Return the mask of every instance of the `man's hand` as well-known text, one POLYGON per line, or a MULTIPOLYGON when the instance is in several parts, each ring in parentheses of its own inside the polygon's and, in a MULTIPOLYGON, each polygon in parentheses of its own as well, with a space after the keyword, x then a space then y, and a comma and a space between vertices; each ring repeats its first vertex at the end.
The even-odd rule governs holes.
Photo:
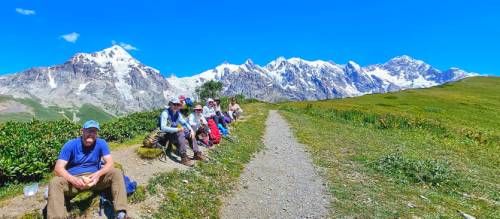
POLYGON ((87 187, 87 186, 83 180, 79 177, 71 176, 69 180, 68 181, 76 188, 80 190, 86 189, 87 187))
POLYGON ((88 176, 90 178, 91 182, 92 183, 88 184, 88 186, 92 186, 96 184, 97 184, 97 183, 100 179, 101 175, 99 171, 94 173, 93 173, 88 176))
POLYGON ((181 128, 178 128, 178 132, 184 132, 184 128, 183 127, 179 127, 181 128))

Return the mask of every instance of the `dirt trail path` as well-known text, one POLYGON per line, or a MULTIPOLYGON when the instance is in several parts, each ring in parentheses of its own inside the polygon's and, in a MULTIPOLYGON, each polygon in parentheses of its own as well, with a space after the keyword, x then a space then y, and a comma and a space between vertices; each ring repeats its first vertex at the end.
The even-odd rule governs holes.
MULTIPOLYGON (((188 167, 169 159, 165 162, 159 161, 159 159, 145 160, 140 158, 134 150, 141 145, 132 145, 132 146, 114 151, 111 152, 114 160, 122 165, 125 173, 128 176, 133 180, 138 182, 138 185, 146 186, 149 179, 156 174, 162 172, 168 172, 175 169, 184 170, 188 167)), ((46 201, 43 196, 46 185, 40 186, 38 193, 35 196, 26 198, 22 194, 4 202, 0 206, 0 218, 15 218, 23 215, 26 213, 42 209, 46 206, 46 201)), ((140 203, 130 205, 129 214, 134 218, 140 218, 140 215, 148 214, 157 208, 158 198, 149 196, 146 200, 140 203)), ((91 218, 106 218, 104 217, 99 217, 96 211, 91 211, 87 216, 91 218)), ((201 149, 206 152, 204 148, 201 149)), ((187 153, 191 152, 189 149, 187 153)))
POLYGON ((316 173, 309 154, 302 145, 296 141, 286 121, 275 111, 271 111, 266 123, 266 132, 264 142, 266 146, 265 150, 259 153, 246 167, 240 179, 239 187, 233 196, 224 201, 224 206, 221 213, 222 218, 326 218, 328 214, 329 199, 323 181, 316 173))

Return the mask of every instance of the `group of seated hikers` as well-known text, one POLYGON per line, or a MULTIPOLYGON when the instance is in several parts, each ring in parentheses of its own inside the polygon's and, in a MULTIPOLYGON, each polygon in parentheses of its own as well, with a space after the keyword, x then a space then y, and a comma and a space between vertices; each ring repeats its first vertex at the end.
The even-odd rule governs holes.
POLYGON ((201 145, 211 148, 214 144, 218 144, 220 140, 220 134, 225 135, 229 135, 229 130, 227 124, 235 120, 243 113, 241 108, 234 98, 231 99, 227 112, 222 112, 220 105, 220 99, 216 99, 208 98, 204 107, 199 104, 193 107, 193 103, 190 99, 183 96, 173 97, 169 102, 167 107, 161 114, 159 121, 160 133, 158 142, 159 146, 166 146, 167 141, 171 144, 177 146, 179 154, 181 158, 181 163, 191 167, 193 163, 187 155, 187 147, 191 146, 194 152, 193 160, 199 160, 204 161, 206 158, 198 147, 201 145))
MULTIPOLYGON (((98 121, 90 120, 83 124, 80 136, 65 143, 60 152, 54 168, 55 177, 50 180, 46 208, 47 218, 69 218, 65 205, 69 200, 67 198, 74 197, 80 192, 90 190, 97 192, 107 191, 111 190, 112 200, 116 219, 129 218, 127 214, 127 190, 125 186, 125 178, 122 171, 115 168, 108 144, 105 140, 97 137, 100 127, 98 121)), ((181 96, 172 98, 169 102, 168 107, 161 113, 159 125, 162 133, 164 143, 168 141, 177 146, 181 159, 181 163, 188 166, 193 166, 192 160, 186 154, 188 144, 192 146, 195 160, 205 160, 206 158, 198 147, 198 142, 208 147, 212 140, 204 141, 215 132, 219 132, 219 128, 228 132, 227 123, 238 118, 243 111, 233 98, 226 113, 221 112, 219 100, 208 99, 206 106, 197 105, 192 108, 190 99, 181 96), (185 120, 181 112, 187 114, 189 119, 185 120), (189 112, 191 107, 194 112, 189 112)))

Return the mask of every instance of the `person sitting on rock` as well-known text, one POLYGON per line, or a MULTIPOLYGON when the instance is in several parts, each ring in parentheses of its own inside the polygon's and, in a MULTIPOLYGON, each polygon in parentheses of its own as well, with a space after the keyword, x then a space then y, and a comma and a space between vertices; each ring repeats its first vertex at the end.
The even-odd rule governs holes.
POLYGON ((100 191, 111 188, 113 196, 113 202, 114 208, 117 212, 117 218, 127 218, 127 195, 124 183, 124 179, 122 171, 113 167, 113 160, 108 145, 105 140, 96 137, 100 129, 99 123, 93 120, 90 120, 84 123, 82 130, 82 136, 68 141, 62 148, 55 165, 54 171, 56 176, 49 182, 47 213, 47 218, 67 218, 67 214, 65 206, 65 197, 71 197, 76 196, 79 192, 87 190, 100 191), (105 164, 101 167, 101 160, 105 160, 105 164))
POLYGON ((187 155, 187 148, 190 143, 194 152, 194 160, 204 160, 206 159, 199 148, 195 136, 195 132, 179 111, 182 105, 178 98, 174 96, 169 102, 169 107, 164 110, 161 114, 160 119, 160 127, 161 131, 166 133, 165 137, 169 140, 169 142, 177 146, 179 153, 181 157, 181 163, 187 166, 192 166, 193 162, 189 158, 187 155))
POLYGON ((228 114, 231 118, 233 120, 237 120, 239 116, 240 116, 243 111, 239 105, 234 97, 232 99, 231 97, 230 103, 228 109, 228 114))
POLYGON ((203 141, 208 139, 208 135, 210 132, 210 130, 207 125, 208 125, 207 121, 202 114, 203 110, 202 106, 200 105, 196 105, 193 110, 195 111, 189 115, 188 121, 194 131, 195 131, 197 139, 199 139, 203 142, 208 146, 208 142, 203 141))

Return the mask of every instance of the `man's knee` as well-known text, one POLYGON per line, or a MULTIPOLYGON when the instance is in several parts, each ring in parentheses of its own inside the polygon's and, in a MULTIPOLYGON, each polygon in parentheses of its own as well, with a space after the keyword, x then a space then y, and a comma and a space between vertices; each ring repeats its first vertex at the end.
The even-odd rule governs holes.
POLYGON ((63 177, 57 176, 53 178, 52 178, 49 183, 49 194, 50 192, 51 191, 61 191, 65 188, 64 187, 68 182, 63 177))
POLYGON ((112 167, 114 168, 111 168, 107 174, 107 175, 113 179, 117 179, 119 177, 123 177, 123 172, 119 169, 112 167))

